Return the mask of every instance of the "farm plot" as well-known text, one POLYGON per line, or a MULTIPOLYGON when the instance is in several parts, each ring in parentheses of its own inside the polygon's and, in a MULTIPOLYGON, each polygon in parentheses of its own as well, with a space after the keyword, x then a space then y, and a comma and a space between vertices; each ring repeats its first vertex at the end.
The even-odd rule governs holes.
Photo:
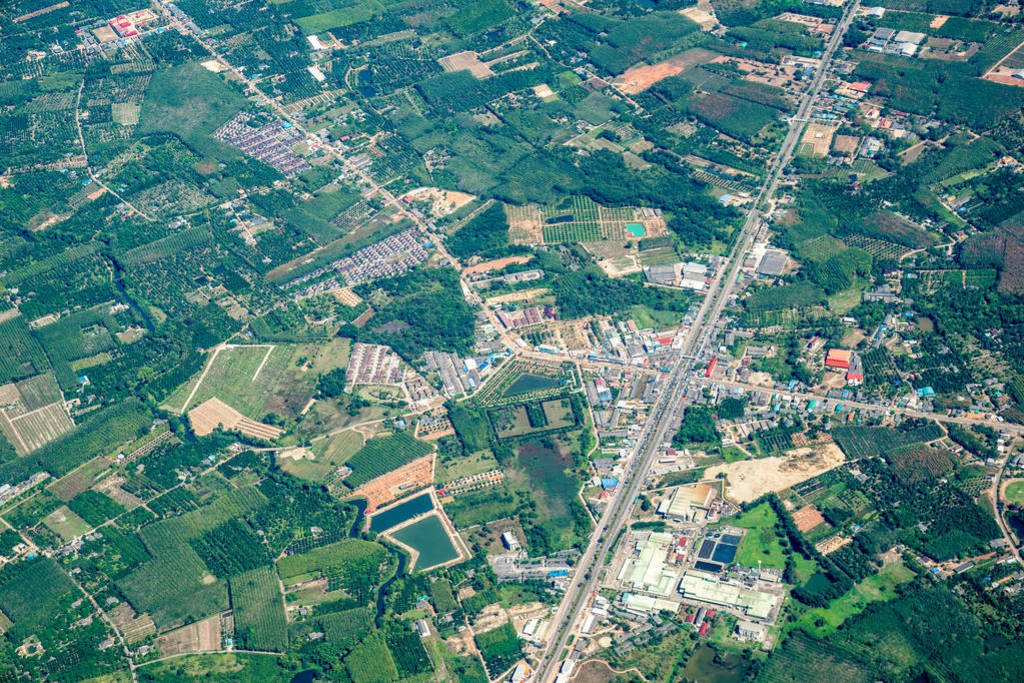
POLYGON ((52 558, 39 558, 6 566, 0 573, 0 608, 5 616, 16 624, 26 626, 30 632, 32 626, 50 617, 56 602, 65 594, 75 589, 74 585, 52 558))
POLYGON ((317 620, 318 629, 324 633, 324 639, 340 650, 346 649, 357 643, 369 633, 372 629, 374 615, 370 608, 360 607, 322 615, 317 620))
POLYGON ((277 577, 272 566, 267 565, 238 575, 230 580, 230 595, 234 616, 236 637, 247 649, 277 651, 283 651, 287 646, 287 623, 283 599, 277 577))
POLYGON ((170 656, 207 651, 219 650, 222 646, 220 616, 216 615, 204 620, 187 625, 159 636, 155 643, 163 656, 170 656))
POLYGON ((431 484, 433 480, 433 454, 416 459, 386 474, 379 476, 356 489, 353 495, 366 499, 366 513, 371 513, 379 507, 388 504, 405 493, 431 484))
POLYGON ((931 448, 924 446, 910 446, 893 450, 886 456, 896 475, 906 484, 914 484, 922 481, 933 480, 952 470, 955 461, 951 453, 945 449, 931 448))
POLYGON ((751 143, 755 141, 759 133, 771 123, 777 121, 778 111, 767 106, 720 93, 712 93, 693 98, 690 104, 690 110, 699 120, 729 136, 751 143))
POLYGON ((652 211, 634 207, 603 207, 587 197, 573 196, 557 207, 541 207, 537 205, 515 206, 506 204, 506 213, 510 228, 510 237, 516 244, 547 244, 569 242, 590 242, 655 237, 666 234, 666 225, 663 219, 652 211))
POLYGON ((211 574, 189 542, 225 522, 265 503, 267 499, 257 489, 249 487, 230 491, 211 504, 180 516, 147 525, 139 534, 153 558, 117 582, 118 587, 137 611, 149 613, 162 631, 189 621, 195 621, 228 608, 228 595, 226 583, 211 574))
POLYGON ((361 602, 369 599, 384 576, 388 566, 386 549, 378 543, 356 539, 345 539, 337 542, 319 547, 304 553, 293 554, 278 561, 278 570, 282 580, 288 586, 323 577, 327 579, 329 590, 343 589, 352 597, 361 602))
POLYGON ((233 408, 216 398, 211 398, 189 411, 188 416, 194 432, 199 436, 205 436, 220 428, 227 430, 236 430, 248 436, 269 441, 275 440, 283 433, 282 429, 253 420, 243 415, 233 408))
POLYGON ((424 456, 432 450, 432 446, 416 439, 404 432, 399 432, 390 436, 371 439, 367 444, 348 460, 347 464, 353 471, 344 481, 347 486, 355 489, 378 477, 410 463, 415 460, 424 456))
POLYGON ((935 440, 944 436, 943 429, 934 423, 908 432, 902 432, 885 427, 841 426, 832 430, 832 435, 838 444, 850 459, 856 459, 877 457, 898 448, 935 440))
POLYGON ((400 680, 398 671, 391 653, 383 639, 379 633, 373 633, 356 646, 344 659, 345 666, 351 679, 354 683, 384 683, 400 680))
POLYGON ((13 445, 18 455, 25 455, 40 448, 46 444, 73 430, 75 425, 65 411, 62 403, 54 403, 13 418, 4 412, 0 427, 13 445))
POLYGON ((20 316, 0 322, 0 348, 4 349, 0 356, 0 382, 6 382, 23 378, 40 373, 45 372, 50 368, 42 347, 30 333, 25 322, 20 316))
POLYGON ((109 469, 110 463, 104 459, 96 459, 78 468, 64 477, 50 484, 47 489, 61 500, 67 502, 93 485, 101 475, 109 469))
POLYGON ((28 457, 4 464, 30 469, 43 469, 56 476, 62 476, 76 467, 100 454, 114 452, 120 446, 134 437, 138 430, 151 424, 152 416, 148 409, 137 399, 129 399, 92 413, 73 431, 68 432, 34 452, 28 457))

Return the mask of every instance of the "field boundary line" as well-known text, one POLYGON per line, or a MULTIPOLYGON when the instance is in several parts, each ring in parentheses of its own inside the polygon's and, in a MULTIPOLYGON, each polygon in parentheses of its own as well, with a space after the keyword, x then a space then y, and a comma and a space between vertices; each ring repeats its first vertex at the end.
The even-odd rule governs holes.
POLYGON ((0 413, 7 422, 10 427, 12 432, 17 439, 26 455, 32 451, 26 445, 19 431, 10 418, 7 416, 6 411, 0 411, 0 413))
MULTIPOLYGON (((8 421, 13 425, 15 421, 17 421, 30 416, 38 412, 49 408, 58 403, 64 403, 61 401, 55 401, 17 416, 13 418, 8 417, 8 421)), ((63 405, 62 408, 63 411, 63 405)))
POLYGON ((183 404, 179 412, 180 414, 184 414, 189 404, 190 404, 209 371, 220 352, 225 346, 220 345, 214 349, 214 350, 204 369, 186 400, 183 404))
POLYGON ((253 377, 251 378, 250 383, 255 382, 260 373, 267 362, 271 353, 275 350, 276 346, 274 345, 270 345, 261 363, 254 373, 253 377))

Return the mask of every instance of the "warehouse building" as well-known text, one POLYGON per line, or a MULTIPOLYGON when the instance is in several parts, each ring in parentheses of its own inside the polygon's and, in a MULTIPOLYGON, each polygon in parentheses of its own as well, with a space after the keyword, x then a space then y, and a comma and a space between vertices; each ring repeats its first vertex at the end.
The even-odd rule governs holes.
POLYGON ((756 590, 732 583, 722 583, 714 575, 698 571, 689 571, 684 574, 679 586, 679 591, 685 599, 740 610, 745 616, 760 619, 768 619, 779 603, 780 597, 774 594, 756 590))

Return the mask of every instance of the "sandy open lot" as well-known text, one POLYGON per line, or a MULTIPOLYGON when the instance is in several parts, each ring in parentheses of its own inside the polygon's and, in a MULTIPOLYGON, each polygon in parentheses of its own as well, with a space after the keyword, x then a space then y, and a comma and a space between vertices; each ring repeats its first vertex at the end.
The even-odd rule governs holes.
POLYGON ((486 78, 493 75, 492 71, 485 63, 481 61, 476 53, 472 51, 465 51, 440 58, 438 62, 443 69, 448 72, 463 70, 469 70, 472 75, 479 79, 486 78))
POLYGON ((846 460, 842 452, 834 443, 790 450, 786 455, 731 463, 710 467, 705 474, 705 478, 713 478, 722 472, 727 476, 726 499, 738 502, 750 502, 769 492, 778 492, 839 466, 846 460))
POLYGON ((640 66, 628 70, 613 81, 624 93, 635 94, 642 92, 658 81, 677 75, 689 67, 708 62, 717 55, 712 52, 699 48, 695 48, 684 52, 657 64, 640 66))
POLYGON ((811 146, 814 156, 826 156, 829 152, 835 132, 838 127, 823 124, 813 123, 809 123, 802 138, 802 145, 806 145, 811 146))
POLYGON ((483 262, 464 268, 463 275, 474 275, 495 270, 500 270, 510 265, 517 264, 519 265, 527 263, 533 258, 533 254, 525 256, 511 256, 483 262))

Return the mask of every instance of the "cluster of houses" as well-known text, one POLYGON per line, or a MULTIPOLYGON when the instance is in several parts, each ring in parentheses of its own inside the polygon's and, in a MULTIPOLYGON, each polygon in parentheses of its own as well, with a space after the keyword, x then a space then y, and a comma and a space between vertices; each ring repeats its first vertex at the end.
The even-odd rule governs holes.
POLYGON ((290 124, 276 119, 259 126, 249 125, 254 117, 247 112, 241 112, 215 131, 213 137, 237 148, 247 155, 257 159, 271 166, 288 178, 311 168, 310 164, 292 150, 292 146, 303 140, 304 136, 290 124))

